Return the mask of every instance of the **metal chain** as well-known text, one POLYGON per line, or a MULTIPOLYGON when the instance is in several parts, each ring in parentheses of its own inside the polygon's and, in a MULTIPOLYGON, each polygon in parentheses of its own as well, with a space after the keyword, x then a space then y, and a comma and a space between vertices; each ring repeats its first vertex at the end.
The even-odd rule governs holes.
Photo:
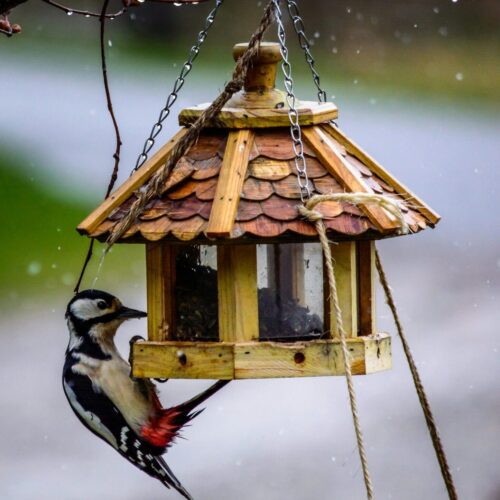
POLYGON ((149 135, 144 144, 143 149, 137 159, 136 164, 131 173, 132 174, 143 165, 155 143, 155 140, 162 130, 164 122, 170 114, 171 108, 178 98, 178 94, 185 82, 186 78, 190 72, 193 64, 199 53, 201 47, 207 38, 208 32, 214 22, 219 9, 225 0, 216 0, 216 5, 210 12, 206 18, 204 28, 198 33, 197 40, 190 50, 189 56, 186 62, 184 63, 180 73, 174 84, 173 89, 168 97, 165 105, 160 113, 157 121, 153 126, 149 135))
POLYGON ((298 112, 296 108, 296 99, 293 88, 294 84, 291 72, 291 66, 288 59, 288 49, 286 45, 286 35, 280 7, 280 0, 273 0, 278 28, 278 37, 280 46, 280 50, 283 60, 281 65, 284 77, 284 83, 287 94, 286 98, 289 109, 288 114, 290 122, 290 134, 292 139, 295 156, 295 165, 297 172, 297 178, 302 202, 310 198, 312 194, 309 182, 303 144, 298 112))
POLYGON ((314 66, 315 64, 315 60, 311 52, 311 45, 305 33, 305 28, 303 20, 300 14, 297 2, 293 0, 287 0, 288 9, 293 25, 295 31, 298 37, 299 43, 304 52, 305 58, 312 74, 312 77, 318 92, 317 94, 319 102, 326 102, 327 98, 326 91, 321 86, 320 81, 320 77, 314 66))

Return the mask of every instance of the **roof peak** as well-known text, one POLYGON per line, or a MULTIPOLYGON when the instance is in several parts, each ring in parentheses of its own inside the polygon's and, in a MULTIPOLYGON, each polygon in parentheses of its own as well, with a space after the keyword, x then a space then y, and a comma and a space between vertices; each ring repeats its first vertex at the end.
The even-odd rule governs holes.
MULTIPOLYGON (((282 59, 279 43, 272 42, 261 42, 259 51, 246 75, 244 88, 232 97, 209 126, 217 128, 255 128, 286 127, 290 126, 288 114, 289 110, 286 93, 276 88, 277 65, 282 59)), ((296 106, 300 126, 314 125, 326 123, 337 118, 338 114, 337 107, 331 102, 322 103, 296 100, 296 106)), ((186 126, 193 124, 211 103, 205 103, 182 110, 179 116, 179 125, 186 126)), ((236 61, 243 55, 248 47, 248 43, 238 43, 233 48, 233 56, 236 61)))

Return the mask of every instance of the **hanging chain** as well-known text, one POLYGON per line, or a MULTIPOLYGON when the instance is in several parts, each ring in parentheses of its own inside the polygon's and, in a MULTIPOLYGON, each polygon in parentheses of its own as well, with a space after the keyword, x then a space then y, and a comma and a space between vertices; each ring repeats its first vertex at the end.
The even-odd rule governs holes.
POLYGON ((219 9, 225 0, 216 0, 216 5, 210 12, 206 18, 204 28, 198 34, 196 43, 190 50, 188 60, 184 63, 180 73, 174 84, 173 89, 168 97, 165 105, 159 115, 157 122, 154 124, 141 152, 131 173, 132 174, 143 165, 155 143, 155 140, 162 130, 164 122, 170 114, 171 108, 178 98, 178 93, 182 88, 195 60, 199 54, 201 47, 207 38, 208 32, 213 24, 219 9))
POLYGON ((304 149, 298 111, 296 108, 296 99, 293 88, 294 84, 291 71, 291 66, 288 57, 288 49, 286 45, 286 35, 282 17, 282 13, 279 4, 280 0, 273 0, 278 28, 278 37, 280 46, 280 50, 283 60, 281 65, 284 77, 284 83, 287 95, 286 98, 289 109, 288 114, 290 122, 290 133, 293 144, 292 144, 295 155, 294 161, 297 172, 297 178, 302 202, 310 198, 312 194, 308 178, 306 162, 304 155, 304 149))
POLYGON ((307 36, 305 33, 305 28, 303 20, 300 14, 296 0, 287 0, 288 10, 296 33, 298 37, 299 43, 304 52, 305 58, 311 72, 314 83, 317 89, 318 102, 326 102, 327 98, 326 91, 321 86, 320 77, 315 68, 315 61, 311 51, 311 46, 307 36))

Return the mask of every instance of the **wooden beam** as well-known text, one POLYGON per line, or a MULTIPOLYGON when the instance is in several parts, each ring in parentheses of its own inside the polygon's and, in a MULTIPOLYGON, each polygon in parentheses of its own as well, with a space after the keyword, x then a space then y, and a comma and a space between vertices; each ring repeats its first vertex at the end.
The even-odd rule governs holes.
POLYGON ((361 336, 371 335, 376 333, 376 322, 375 277, 375 243, 372 241, 356 241, 357 248, 358 282, 358 325, 358 334, 361 336))
MULTIPOLYGON (((286 101, 286 94, 279 92, 279 99, 275 99, 276 91, 274 92, 271 105, 266 108, 269 103, 263 100, 261 93, 245 93, 244 97, 248 107, 244 107, 236 101, 234 108, 229 105, 225 106, 222 110, 207 126, 216 128, 235 129, 285 127, 290 125, 287 106, 283 105, 286 101), (255 103, 263 108, 258 108, 255 103)), ((301 126, 307 126, 324 123, 337 118, 339 112, 333 103, 321 103, 305 101, 301 101, 297 106, 299 122, 301 126)), ((197 106, 183 109, 179 115, 179 126, 191 126, 211 104, 205 103, 197 106)))
POLYGON ((267 270, 269 278, 269 288, 275 291, 277 295, 282 301, 293 300, 297 300, 299 304, 305 306, 304 265, 304 245, 300 243, 290 243, 286 244, 276 244, 267 246, 268 256, 268 265, 267 270))
MULTIPOLYGON (((327 134, 320 127, 307 127, 302 130, 303 135, 307 142, 330 173, 346 188, 346 192, 356 193, 357 192, 373 194, 373 190, 369 187, 353 169, 353 168, 343 157, 332 142, 327 134)), ((371 204, 365 204, 359 206, 366 214, 370 220, 378 229, 383 234, 390 233, 399 228, 399 223, 393 216, 377 205, 371 204)))
MULTIPOLYGON (((132 350, 132 373, 134 377, 164 378, 243 379, 289 377, 330 376, 345 375, 340 339, 330 339, 305 342, 287 343, 270 342, 228 343, 168 342, 136 342, 132 350)), ((348 338, 348 348, 351 355, 351 366, 353 374, 360 375, 378 372, 392 367, 391 338, 386 333, 367 337, 348 338)))
POLYGON ((254 137, 254 131, 242 129, 238 131, 230 131, 219 176, 216 192, 214 199, 206 232, 208 237, 226 237, 230 236, 234 224, 241 193, 248 165, 250 153, 253 145, 254 137))
POLYGON ((257 261, 255 245, 227 245, 218 247, 217 254, 218 300, 219 339, 224 342, 240 342, 258 340, 259 336, 257 278, 257 261))
POLYGON ((132 354, 132 372, 134 377, 149 378, 173 378, 196 379, 234 379, 234 356, 232 344, 193 342, 137 342, 133 345, 132 354))
POLYGON ((170 141, 163 146, 116 190, 100 205, 78 225, 77 230, 81 233, 85 234, 92 233, 108 216, 111 212, 125 201, 140 187, 151 178, 156 171, 164 164, 168 156, 176 144, 186 133, 188 129, 182 128, 170 141))
MULTIPOLYGON (((347 241, 334 244, 331 244, 331 250, 334 263, 334 267, 339 303, 341 309, 344 329, 347 337, 356 337, 358 332, 358 313, 357 306, 358 300, 356 263, 356 246, 354 241, 347 241)), ((335 313, 331 308, 329 284, 326 269, 324 265, 324 304, 325 318, 324 322, 325 328, 329 330, 331 338, 339 336, 335 313)))
POLYGON ((379 163, 372 157, 363 150, 355 143, 343 132, 337 127, 330 124, 321 126, 323 129, 346 148, 348 152, 356 157, 368 167, 371 171, 396 190, 396 192, 404 197, 404 199, 412 203, 417 211, 423 215, 430 223, 435 224, 439 221, 441 217, 419 198, 408 189, 404 184, 400 182, 379 163))
POLYGON ((174 338, 176 310, 175 305, 176 259, 176 249, 166 242, 146 243, 147 306, 148 308, 148 339, 152 341, 162 341, 174 338))

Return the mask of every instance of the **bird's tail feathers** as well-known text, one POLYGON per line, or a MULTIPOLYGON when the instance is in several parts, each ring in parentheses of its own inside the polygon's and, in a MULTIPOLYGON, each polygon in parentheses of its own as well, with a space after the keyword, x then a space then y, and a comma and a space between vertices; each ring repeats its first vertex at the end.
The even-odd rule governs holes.
POLYGON ((176 490, 187 500, 193 500, 193 498, 180 482, 167 464, 161 456, 155 457, 155 459, 158 470, 158 474, 156 476, 163 484, 169 488, 172 487, 176 490))
POLYGON ((146 426, 142 428, 142 437, 146 439, 149 443, 161 448, 165 448, 171 445, 182 427, 189 423, 192 419, 199 415, 204 409, 193 411, 194 409, 225 386, 230 381, 222 380, 217 382, 201 393, 189 400, 179 405, 167 409, 161 410, 158 416, 146 426))

